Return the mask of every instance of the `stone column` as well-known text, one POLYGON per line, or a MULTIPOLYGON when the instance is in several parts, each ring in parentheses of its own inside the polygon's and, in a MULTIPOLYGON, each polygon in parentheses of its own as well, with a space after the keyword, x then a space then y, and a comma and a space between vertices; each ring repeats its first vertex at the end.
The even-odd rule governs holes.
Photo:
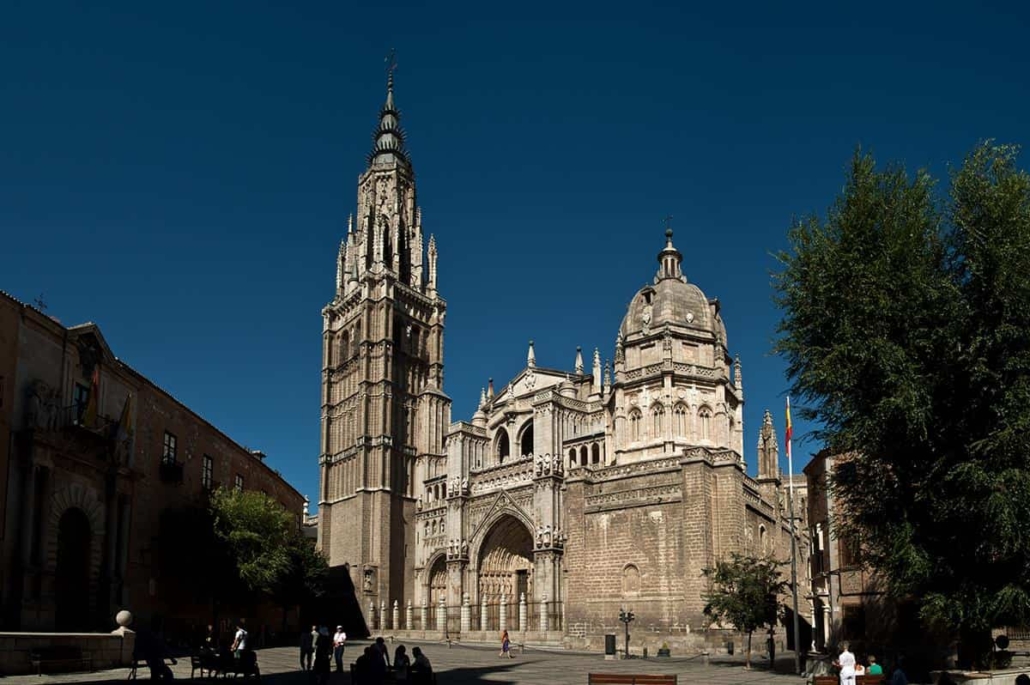
POLYGON ((428 630, 428 611, 427 600, 423 597, 422 604, 420 610, 420 628, 424 631, 428 630))
POLYGON ((387 605, 385 600, 381 600, 380 606, 379 625, 379 630, 382 632, 388 628, 387 621, 388 617, 387 610, 387 605))
POLYGON ((447 607, 444 598, 441 597, 437 606, 436 625, 436 631, 443 633, 446 629, 447 607))
POLYGON ((368 614, 368 618, 367 623, 370 630, 375 630, 376 610, 375 604, 374 600, 370 600, 369 603, 368 614))
POLYGON ((395 600, 393 605, 392 616, 392 628, 397 631, 401 626, 399 616, 399 604, 398 600, 395 600))
POLYGON ((549 619, 548 614, 548 598, 547 594, 542 595, 540 610, 540 630, 543 632, 547 632, 549 619))
POLYGON ((468 593, 464 593, 463 600, 461 607, 460 622, 460 629, 462 634, 468 634, 471 630, 471 614, 470 599, 468 593))
POLYGON ((405 614, 405 626, 408 631, 414 630, 413 623, 413 608, 411 599, 409 599, 407 603, 405 614))
POLYGON ((525 594, 521 592, 519 604, 519 613, 518 620, 519 618, 518 630, 524 632, 529 629, 527 617, 528 619, 527 604, 525 594))
POLYGON ((499 630, 503 631, 507 629, 507 597, 503 593, 500 598, 499 615, 499 630))
POLYGON ((480 630, 484 632, 488 630, 487 619, 487 598, 485 593, 481 593, 480 614, 480 622, 479 626, 480 630))

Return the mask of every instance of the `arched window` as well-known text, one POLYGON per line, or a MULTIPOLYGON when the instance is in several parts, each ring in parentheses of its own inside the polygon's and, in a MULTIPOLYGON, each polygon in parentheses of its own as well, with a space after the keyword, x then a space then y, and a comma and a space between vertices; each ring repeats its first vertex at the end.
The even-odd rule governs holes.
POLYGON ((707 407, 702 407, 698 413, 700 433, 700 439, 704 441, 711 441, 711 421, 712 415, 711 410, 707 407))
POLYGON ((768 550, 768 544, 766 532, 766 529, 764 525, 759 525, 759 548, 762 555, 767 554, 768 550))
POLYGON ((600 449, 598 444, 594 443, 591 448, 591 464, 600 464, 600 449))
POLYGON ((510 441, 506 430, 502 428, 499 430, 497 440, 497 457, 498 463, 502 463, 506 458, 510 456, 510 441))
POLYGON ((622 594, 625 596, 638 596, 640 592, 640 574, 638 569, 634 564, 629 564, 623 569, 622 580, 622 594))
POLYGON ((439 500, 440 498, 440 487, 438 483, 434 488, 434 500, 439 500))
POLYGON ((583 465, 587 465, 588 461, 588 456, 587 447, 584 445, 580 447, 580 463, 583 465))
POLYGON ((575 448, 571 448, 568 455, 569 457, 569 463, 570 467, 574 467, 577 465, 576 452, 575 448))
POLYGON ((674 420, 674 425, 675 437, 687 437, 687 410, 685 405, 681 403, 678 403, 673 410, 674 420))
POLYGON ((357 356, 359 352, 360 347, 361 331, 361 322, 359 321, 355 326, 353 340, 353 347, 352 356, 357 356))
POLYGON ((527 427, 523 430, 520 441, 520 454, 524 456, 533 454, 534 444, 534 435, 532 421, 530 421, 527 427))
POLYGON ((440 486, 441 490, 441 497, 445 499, 446 499, 446 483, 442 483, 440 486))
POLYGON ((638 409, 634 409, 629 412, 630 434, 631 440, 636 441, 641 440, 641 414, 638 409))
POLYGON ((661 438, 664 434, 663 428, 664 414, 664 406, 657 402, 652 410, 653 427, 653 436, 661 438))

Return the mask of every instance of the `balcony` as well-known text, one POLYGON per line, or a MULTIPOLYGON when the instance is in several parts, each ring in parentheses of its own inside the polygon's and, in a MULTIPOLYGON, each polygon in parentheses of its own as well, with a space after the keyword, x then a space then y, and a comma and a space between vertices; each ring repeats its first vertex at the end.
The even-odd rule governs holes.
POLYGON ((162 482, 176 484, 181 484, 183 481, 184 465, 172 459, 165 459, 163 458, 160 463, 159 470, 159 476, 162 482))

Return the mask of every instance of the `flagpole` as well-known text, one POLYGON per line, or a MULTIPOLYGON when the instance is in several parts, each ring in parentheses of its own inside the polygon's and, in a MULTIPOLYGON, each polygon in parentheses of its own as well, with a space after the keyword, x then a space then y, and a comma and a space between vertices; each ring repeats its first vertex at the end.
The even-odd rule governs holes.
POLYGON ((795 664, 795 672, 802 675, 801 654, 801 643, 799 629, 797 574, 797 546, 796 523, 794 507, 792 448, 792 428, 790 416, 790 403, 788 394, 786 407, 787 415, 787 422, 786 445, 787 449, 789 478, 788 486, 789 513, 791 525, 790 529, 791 539, 791 580, 793 600, 793 625, 795 664))

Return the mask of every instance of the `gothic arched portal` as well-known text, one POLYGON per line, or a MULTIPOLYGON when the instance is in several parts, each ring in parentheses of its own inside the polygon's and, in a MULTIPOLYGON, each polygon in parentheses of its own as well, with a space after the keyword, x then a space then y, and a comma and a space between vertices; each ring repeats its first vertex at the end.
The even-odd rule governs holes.
POLYGON ((429 606, 435 607, 440 601, 442 597, 446 602, 447 592, 447 576, 445 560, 441 554, 436 560, 431 567, 429 575, 429 583, 428 600, 429 606))
POLYGON ((510 515, 505 515, 496 521, 490 529, 480 547, 478 563, 478 586, 481 597, 485 597, 490 604, 499 601, 502 594, 510 601, 516 601, 523 592, 531 600, 531 586, 533 563, 533 540, 529 531, 521 521, 510 515))

